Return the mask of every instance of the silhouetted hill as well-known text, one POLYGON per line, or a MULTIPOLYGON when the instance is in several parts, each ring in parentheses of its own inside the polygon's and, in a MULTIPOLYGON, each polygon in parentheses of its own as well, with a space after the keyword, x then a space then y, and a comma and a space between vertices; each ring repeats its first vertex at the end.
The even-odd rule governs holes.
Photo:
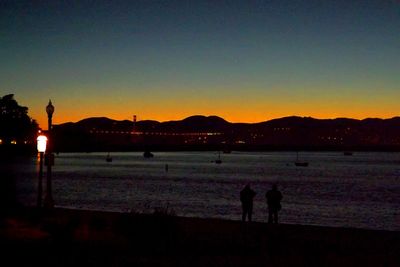
POLYGON ((227 121, 217 116, 208 116, 195 115, 197 116, 192 116, 182 120, 183 123, 192 124, 215 125, 224 125, 229 124, 227 121))
POLYGON ((94 118, 90 118, 84 119, 76 123, 78 125, 85 128, 99 128, 110 129, 113 127, 117 127, 117 128, 125 126, 126 127, 127 126, 131 127, 132 122, 127 120, 119 121, 114 120, 104 117, 98 117, 94 118))
POLYGON ((184 119, 180 121, 174 121, 164 122, 160 125, 162 129, 159 130, 164 130, 169 132, 173 131, 178 132, 199 132, 220 131, 232 125, 220 117, 214 116, 209 116, 209 117, 197 115, 198 116, 192 116, 184 119))
POLYGON ((385 119, 370 118, 362 120, 345 118, 327 119, 317 119, 309 117, 291 116, 258 123, 231 123, 217 116, 202 116, 198 115, 189 117, 179 121, 160 122, 151 120, 139 121, 135 123, 127 120, 118 121, 103 117, 97 118, 88 118, 75 123, 67 123, 54 126, 58 141, 57 143, 60 150, 74 147, 74 143, 84 144, 87 150, 96 150, 101 147, 114 150, 119 149, 126 150, 141 149, 145 146, 153 146, 157 148, 174 149, 180 149, 184 147, 196 149, 203 148, 215 149, 221 146, 229 145, 237 149, 362 149, 385 150, 397 150, 400 146, 400 117, 385 119))

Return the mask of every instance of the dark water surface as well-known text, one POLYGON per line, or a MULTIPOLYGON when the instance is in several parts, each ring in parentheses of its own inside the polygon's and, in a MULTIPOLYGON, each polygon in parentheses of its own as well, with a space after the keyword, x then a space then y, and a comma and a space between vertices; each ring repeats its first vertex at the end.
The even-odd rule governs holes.
MULTIPOLYGON (((250 182, 257 194, 255 198, 253 220, 258 221, 266 221, 267 214, 266 209, 265 194, 273 182, 277 182, 284 197, 280 217, 282 223, 319 225, 391 230, 400 230, 400 153, 357 152, 350 156, 345 156, 340 152, 300 152, 300 158, 309 162, 309 167, 297 167, 293 164, 297 157, 295 152, 233 152, 229 154, 221 154, 222 164, 215 164, 218 154, 214 152, 154 152, 154 158, 144 158, 142 153, 111 153, 113 162, 106 162, 106 153, 61 153, 56 156, 53 172, 53 197, 57 206, 96 210, 119 211, 153 212, 155 208, 169 208, 174 210, 177 215, 195 217, 209 217, 239 220, 241 216, 239 193, 246 183, 250 182), (168 163, 168 173, 164 167, 168 163)), ((18 165, 17 186, 18 200, 26 205, 36 205, 38 163, 36 158, 18 165)))

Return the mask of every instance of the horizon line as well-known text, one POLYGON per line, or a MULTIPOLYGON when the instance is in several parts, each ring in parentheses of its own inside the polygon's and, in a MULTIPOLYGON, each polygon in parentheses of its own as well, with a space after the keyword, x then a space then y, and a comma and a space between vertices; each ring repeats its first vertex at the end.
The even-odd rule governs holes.
MULTIPOLYGON (((371 119, 385 120, 392 119, 400 117, 400 115, 391 117, 384 118, 380 117, 368 117, 361 119, 354 118, 348 117, 324 118, 320 118, 309 116, 290 115, 281 117, 278 117, 257 122, 235 122, 229 121, 222 117, 217 115, 204 115, 196 114, 198 115, 193 115, 185 117, 179 120, 170 120, 160 121, 153 119, 149 119, 137 120, 137 122, 146 121, 153 121, 161 123, 180 121, 193 117, 203 117, 207 118, 212 117, 216 117, 221 119, 229 123, 257 124, 286 118, 293 118, 293 117, 306 119, 306 118, 318 120, 331 120, 344 119, 360 121, 371 119)), ((132 121, 133 123, 133 120, 125 119, 120 120, 104 116, 95 116, 91 117, 83 118, 82 119, 75 121, 69 121, 60 123, 54 125, 57 125, 69 123, 77 123, 84 120, 91 119, 96 119, 94 118, 100 119, 102 118, 120 122, 125 121, 132 121)))

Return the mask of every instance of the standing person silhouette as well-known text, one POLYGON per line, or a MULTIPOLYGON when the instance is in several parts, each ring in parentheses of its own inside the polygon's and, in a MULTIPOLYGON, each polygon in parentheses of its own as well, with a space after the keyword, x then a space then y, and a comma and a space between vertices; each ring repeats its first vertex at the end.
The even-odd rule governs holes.
POLYGON ((273 184, 271 190, 267 191, 266 196, 268 208, 268 223, 278 223, 278 212, 280 211, 281 207, 281 203, 280 203, 283 197, 281 193, 278 189, 276 184, 273 184))
POLYGON ((250 221, 252 220, 253 203, 253 199, 256 194, 256 192, 250 188, 250 184, 248 184, 241 190, 240 195, 240 200, 242 204, 242 221, 245 221, 247 216, 249 222, 250 221))

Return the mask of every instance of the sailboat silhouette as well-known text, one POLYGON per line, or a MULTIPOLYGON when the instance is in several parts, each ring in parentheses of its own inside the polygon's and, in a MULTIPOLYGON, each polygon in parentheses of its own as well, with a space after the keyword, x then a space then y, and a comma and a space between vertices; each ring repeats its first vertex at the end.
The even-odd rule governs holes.
POLYGON ((110 153, 108 153, 106 159, 107 162, 112 162, 112 156, 111 158, 110 153))
POLYGON ((306 161, 300 161, 299 158, 298 152, 296 152, 296 158, 295 165, 297 166, 306 167, 310 164, 306 161))
POLYGON ((146 158, 150 158, 154 157, 153 153, 149 152, 151 151, 146 149, 144 153, 143 154, 144 157, 146 158))
POLYGON ((218 151, 218 157, 215 162, 217 164, 221 164, 222 162, 220 155, 220 151, 218 151))

